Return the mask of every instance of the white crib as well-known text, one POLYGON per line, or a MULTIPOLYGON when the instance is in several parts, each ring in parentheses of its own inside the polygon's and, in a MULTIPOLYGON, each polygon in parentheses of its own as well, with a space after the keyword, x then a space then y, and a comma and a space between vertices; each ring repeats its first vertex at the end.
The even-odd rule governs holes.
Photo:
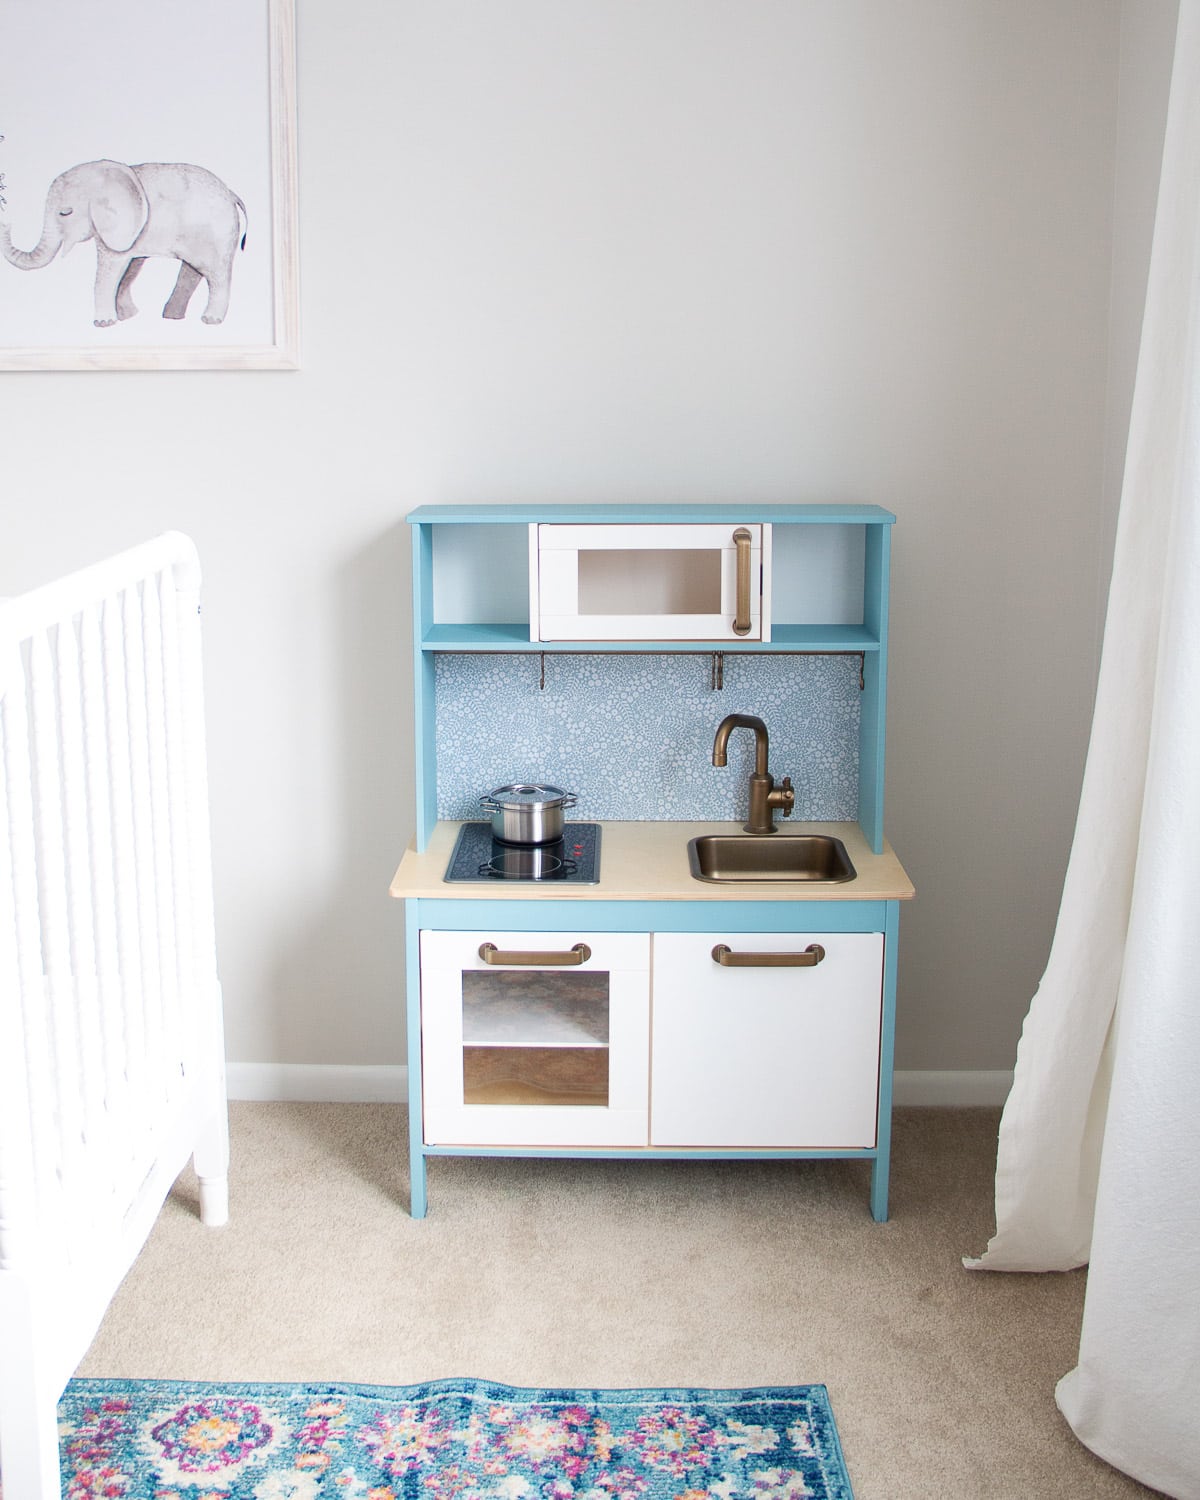
POLYGON ((4 1500, 56 1500, 60 1496, 56 1404, 189 1155, 200 1179, 201 1220, 218 1225, 226 1219, 228 1145, 220 997, 215 959, 200 647, 198 557, 187 537, 169 534, 0 606, 0 1460, 4 1500))

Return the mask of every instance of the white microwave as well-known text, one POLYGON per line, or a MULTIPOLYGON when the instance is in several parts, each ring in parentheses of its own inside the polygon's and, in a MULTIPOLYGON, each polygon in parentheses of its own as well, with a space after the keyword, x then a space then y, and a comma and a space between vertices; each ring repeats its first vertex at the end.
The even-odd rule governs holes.
POLYGON ((770 524, 666 524, 535 524, 530 526, 530 634, 532 640, 623 640, 770 641, 770 524))

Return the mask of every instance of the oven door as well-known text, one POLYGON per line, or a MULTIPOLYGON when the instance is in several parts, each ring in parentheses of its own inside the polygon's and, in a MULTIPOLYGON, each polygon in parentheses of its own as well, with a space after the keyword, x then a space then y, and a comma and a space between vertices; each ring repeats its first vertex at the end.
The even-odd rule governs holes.
POLYGON ((531 527, 531 638, 538 640, 769 640, 770 525, 692 524, 535 525, 531 527))
POLYGON ((425 1145, 645 1146, 648 1139, 649 943, 648 934, 530 933, 421 931, 421 976, 423 1131, 425 1145))

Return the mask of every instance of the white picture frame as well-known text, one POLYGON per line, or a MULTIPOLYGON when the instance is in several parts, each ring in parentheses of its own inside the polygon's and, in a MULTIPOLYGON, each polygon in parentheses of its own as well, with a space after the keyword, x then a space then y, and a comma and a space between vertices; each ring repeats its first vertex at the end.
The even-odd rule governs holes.
POLYGON ((299 368, 299 318, 294 0, 158 0, 154 6, 95 5, 95 0, 0 0, 6 75, 0 114, 0 371, 71 370, 290 370, 299 368))

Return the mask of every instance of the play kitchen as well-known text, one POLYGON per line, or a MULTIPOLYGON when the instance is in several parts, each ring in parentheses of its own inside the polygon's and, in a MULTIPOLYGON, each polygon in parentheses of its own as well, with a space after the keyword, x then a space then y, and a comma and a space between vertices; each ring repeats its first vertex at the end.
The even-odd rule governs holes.
POLYGON ((417 793, 416 835, 390 887, 406 908, 411 1214, 425 1215, 428 1161, 446 1155, 841 1157, 866 1164, 871 1214, 886 1219, 899 906, 914 891, 883 834, 888 575, 892 515, 874 506, 428 507, 412 513, 417 793))

